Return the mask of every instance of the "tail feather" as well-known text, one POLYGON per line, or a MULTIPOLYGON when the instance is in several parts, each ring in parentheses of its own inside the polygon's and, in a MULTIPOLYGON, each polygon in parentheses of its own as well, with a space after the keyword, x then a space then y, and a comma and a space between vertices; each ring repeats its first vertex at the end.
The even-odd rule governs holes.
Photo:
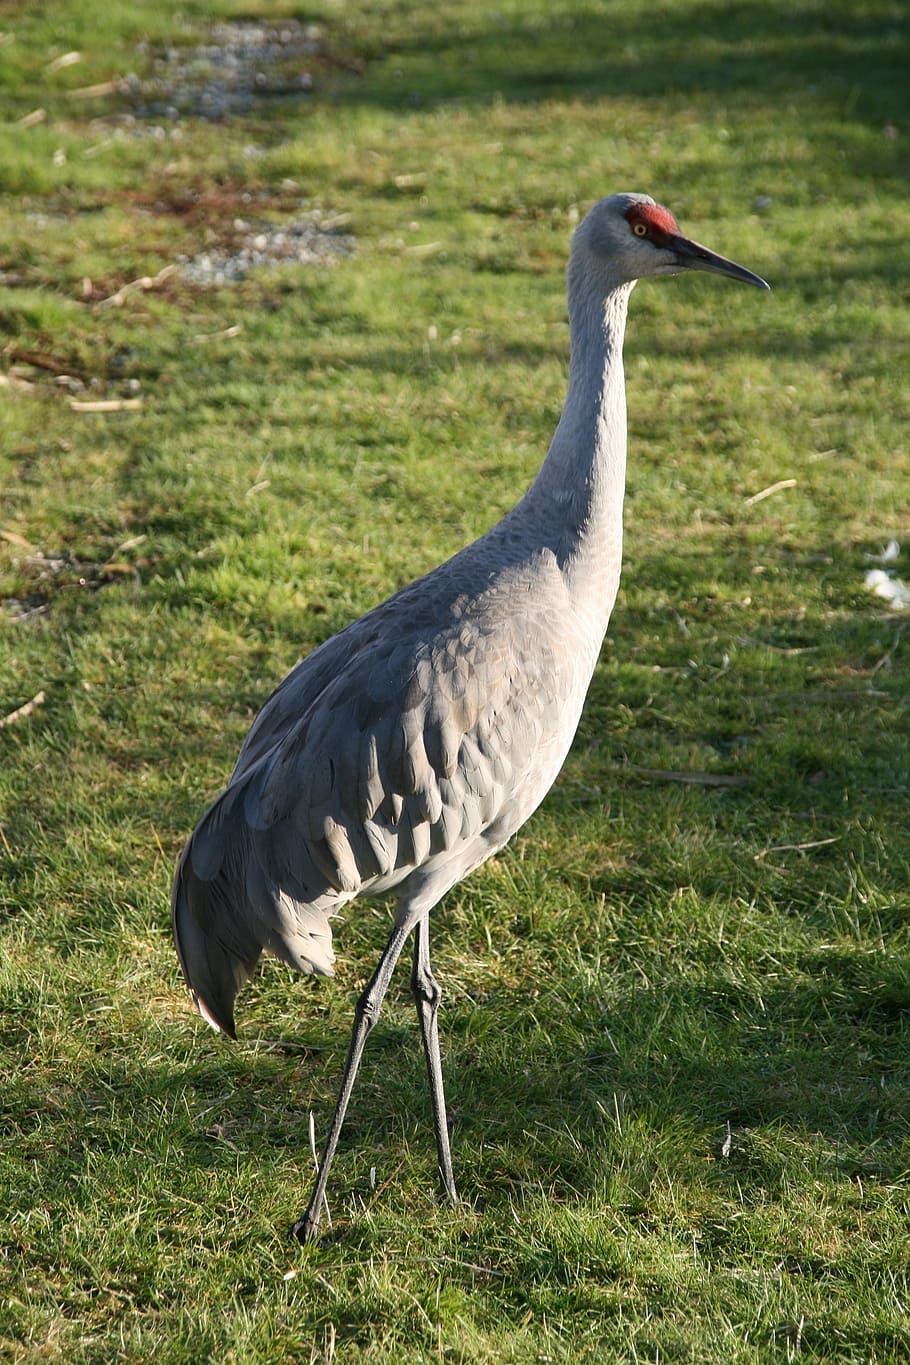
POLYGON ((192 839, 183 852, 175 881, 172 902, 172 926, 178 954, 191 997, 199 1013, 214 1027, 234 1038, 236 1034, 233 1006, 238 991, 252 973, 261 953, 261 946, 251 933, 241 937, 235 932, 223 932, 236 918, 218 911, 220 875, 213 881, 202 881, 192 866, 192 839))
POLYGON ((300 971, 332 975, 334 956, 328 916, 340 898, 325 887, 311 901, 297 899, 270 875, 268 841, 258 832, 254 841, 244 819, 242 803, 230 789, 203 818, 185 848, 178 865, 172 899, 172 926, 179 959, 196 1009, 214 1027, 235 1037, 234 1001, 242 985, 251 975, 264 949, 300 971))

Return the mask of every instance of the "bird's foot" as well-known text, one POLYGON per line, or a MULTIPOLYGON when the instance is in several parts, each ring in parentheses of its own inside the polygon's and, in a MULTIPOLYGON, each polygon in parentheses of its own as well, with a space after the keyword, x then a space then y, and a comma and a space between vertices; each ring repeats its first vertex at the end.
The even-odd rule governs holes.
POLYGON ((308 1209, 306 1213, 292 1224, 289 1230, 290 1237, 304 1243, 316 1240, 319 1232, 319 1213, 314 1214, 308 1209))

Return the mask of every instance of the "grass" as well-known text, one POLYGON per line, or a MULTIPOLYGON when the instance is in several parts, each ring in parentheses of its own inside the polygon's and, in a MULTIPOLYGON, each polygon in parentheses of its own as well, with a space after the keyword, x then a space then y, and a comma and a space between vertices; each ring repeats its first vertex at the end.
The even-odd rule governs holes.
POLYGON ((906 14, 890 0, 782 5, 465 0, 457 7, 365 0, 304 13, 278 1, 0 6, 0 347, 11 382, 0 393, 0 715, 45 694, 29 715, 0 729, 0 1056, 0 1358, 13 1362, 618 1361, 886 1363, 909 1358, 910 1171, 908 725, 905 622, 863 587, 868 555, 910 531, 906 317, 910 238, 906 14), (167 902, 173 863, 188 830, 225 778, 254 711, 292 662, 385 594, 483 531, 532 478, 559 413, 567 371, 563 268, 573 222, 599 196, 620 187, 650 190, 698 237, 770 278, 772 296, 700 279, 642 284, 633 297, 627 351, 630 458, 624 585, 575 747, 550 799, 504 854, 451 894, 434 919, 460 1208, 437 1206, 428 1100, 404 982, 371 1040, 330 1189, 333 1229, 316 1248, 284 1240, 310 1180, 307 1113, 325 1130, 355 999, 386 935, 387 906, 362 907, 338 928, 336 981, 298 980, 271 962, 241 1000, 239 1045, 214 1038, 189 1011, 170 941, 167 902), (310 94, 260 100, 226 120, 126 118, 130 96, 73 94, 133 71, 144 80, 167 47, 192 48, 217 19, 298 17, 323 26, 310 94), (152 289, 122 288, 235 235, 237 218, 282 221, 303 207, 349 216, 357 251, 330 269, 283 268, 209 291, 165 274, 152 289), (82 382, 76 398, 143 398, 141 409, 80 414, 61 375, 82 382), (741 779, 731 786, 664 780, 655 772, 741 779))

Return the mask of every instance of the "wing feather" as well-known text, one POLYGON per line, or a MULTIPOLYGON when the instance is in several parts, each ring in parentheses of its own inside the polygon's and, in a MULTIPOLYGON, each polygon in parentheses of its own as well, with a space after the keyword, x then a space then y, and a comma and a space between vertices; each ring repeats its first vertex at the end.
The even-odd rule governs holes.
POLYGON ((233 998, 265 948, 301 971, 332 972, 330 915, 357 895, 427 876, 435 861, 455 869, 447 881, 441 871, 435 884, 444 889, 500 846, 538 803, 556 772, 551 751, 541 758, 542 718, 563 703, 556 682, 568 673, 559 631, 546 612, 534 617, 524 579, 487 604, 449 591, 443 604, 415 585, 328 641, 294 669, 270 698, 252 726, 227 789, 201 821, 182 856, 174 896, 174 925, 183 968, 201 1011, 218 1026, 233 1032, 233 998))

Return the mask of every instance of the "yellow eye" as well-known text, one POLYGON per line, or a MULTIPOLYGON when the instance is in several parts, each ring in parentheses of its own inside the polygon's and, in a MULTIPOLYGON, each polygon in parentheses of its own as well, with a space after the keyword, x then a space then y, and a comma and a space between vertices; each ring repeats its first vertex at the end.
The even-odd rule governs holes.
POLYGON ((634 234, 640 237, 647 235, 647 227, 643 222, 638 222, 633 225, 633 229, 634 234))

